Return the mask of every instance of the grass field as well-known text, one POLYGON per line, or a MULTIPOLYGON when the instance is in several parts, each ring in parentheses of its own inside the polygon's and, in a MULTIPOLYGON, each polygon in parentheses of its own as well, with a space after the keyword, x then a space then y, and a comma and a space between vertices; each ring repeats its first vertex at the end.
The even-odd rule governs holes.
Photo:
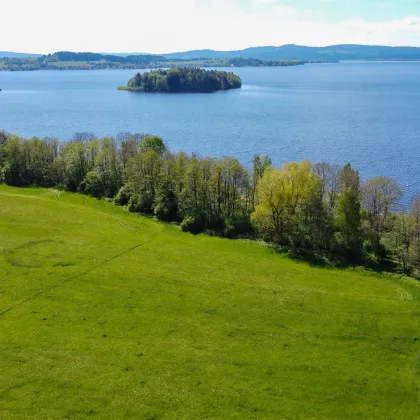
POLYGON ((0 419, 207 419, 420 419, 420 289, 416 281, 369 274, 362 271, 343 271, 314 268, 288 259, 259 244, 184 234, 178 228, 129 213, 111 204, 79 195, 34 189, 16 189, 0 185, 0 419))

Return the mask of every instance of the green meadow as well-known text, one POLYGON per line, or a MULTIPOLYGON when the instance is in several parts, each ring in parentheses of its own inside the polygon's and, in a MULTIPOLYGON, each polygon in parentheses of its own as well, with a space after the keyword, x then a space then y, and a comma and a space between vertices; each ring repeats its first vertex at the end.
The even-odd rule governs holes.
POLYGON ((420 419, 420 284, 411 279, 356 270, 321 269, 293 261, 258 242, 238 241, 182 233, 179 228, 128 212, 109 203, 80 195, 41 189, 22 189, 0 186, 0 419, 415 419, 420 419))

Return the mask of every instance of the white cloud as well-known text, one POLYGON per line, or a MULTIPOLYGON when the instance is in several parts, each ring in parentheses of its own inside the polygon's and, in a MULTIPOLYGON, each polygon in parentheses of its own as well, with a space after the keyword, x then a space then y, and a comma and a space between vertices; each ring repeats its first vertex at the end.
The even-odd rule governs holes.
POLYGON ((93 0, 75 0, 68 2, 53 0, 13 0, 2 6, 2 23, 0 27, 0 50, 10 50, 32 52, 52 52, 58 50, 86 51, 165 52, 204 48, 225 49, 237 49, 260 45, 278 45, 290 43, 309 45, 323 45, 349 43, 400 45, 420 45, 420 17, 414 16, 386 22, 369 22, 365 20, 348 20, 336 22, 325 21, 319 11, 301 10, 288 4, 285 0, 271 3, 271 0, 257 0, 261 4, 244 7, 243 0, 120 0, 116 2, 93 0))
POLYGON ((276 3, 276 0, 254 0, 254 3, 257 5, 263 5, 272 4, 276 3))
POLYGON ((288 5, 280 4, 273 7, 270 12, 273 13, 273 12, 278 14, 282 16, 288 16, 293 15, 297 16, 299 13, 299 12, 303 13, 300 10, 294 7, 288 5))

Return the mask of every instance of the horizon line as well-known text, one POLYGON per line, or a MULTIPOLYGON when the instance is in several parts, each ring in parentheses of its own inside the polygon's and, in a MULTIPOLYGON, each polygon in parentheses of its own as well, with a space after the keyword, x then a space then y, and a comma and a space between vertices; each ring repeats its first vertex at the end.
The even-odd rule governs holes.
POLYGON ((0 50, 1 53, 25 54, 30 55, 37 55, 41 56, 61 52, 84 53, 94 53, 106 55, 118 54, 135 55, 163 55, 183 53, 194 51, 203 51, 226 52, 234 52, 257 48, 279 48, 288 46, 292 46, 310 48, 322 48, 342 46, 353 46, 374 47, 397 48, 420 48, 420 46, 406 45, 399 45, 395 46, 383 44, 369 44, 351 43, 337 44, 317 45, 289 44, 273 45, 262 45, 252 46, 240 49, 230 49, 226 50, 222 49, 204 48, 200 48, 181 50, 176 51, 159 53, 153 52, 135 52, 115 51, 111 52, 87 50, 81 50, 79 51, 67 49, 60 49, 53 52, 44 53, 10 50, 0 50))

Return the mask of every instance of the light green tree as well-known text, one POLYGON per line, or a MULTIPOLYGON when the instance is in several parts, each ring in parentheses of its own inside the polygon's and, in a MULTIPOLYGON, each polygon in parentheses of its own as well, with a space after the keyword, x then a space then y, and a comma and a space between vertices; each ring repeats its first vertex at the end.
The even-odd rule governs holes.
POLYGON ((301 163, 288 163, 284 164, 281 170, 267 169, 258 184, 258 202, 255 211, 252 215, 252 219, 256 225, 260 233, 266 238, 282 244, 286 244, 290 243, 290 238, 294 231, 298 229, 301 222, 305 207, 310 203, 319 192, 320 180, 312 171, 312 165, 308 160, 301 163))

